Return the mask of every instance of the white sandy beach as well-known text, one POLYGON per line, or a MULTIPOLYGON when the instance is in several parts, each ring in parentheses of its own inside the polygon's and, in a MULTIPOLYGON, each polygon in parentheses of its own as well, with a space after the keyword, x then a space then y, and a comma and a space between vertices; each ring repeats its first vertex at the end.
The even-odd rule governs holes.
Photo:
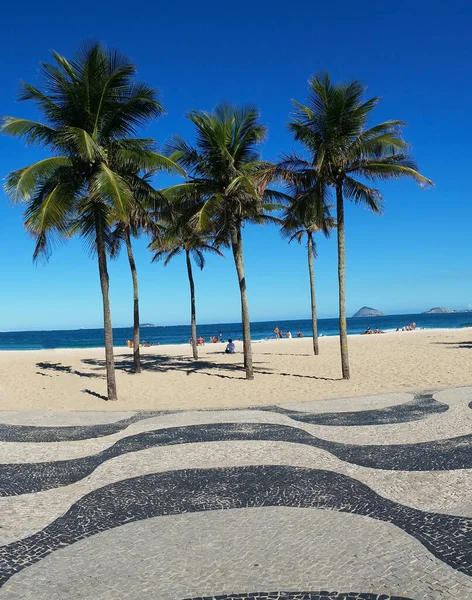
POLYGON ((127 348, 115 348, 119 402, 106 402, 102 397, 106 392, 103 363, 104 349, 72 349, 0 352, 0 410, 39 409, 61 411, 159 409, 183 409, 256 405, 308 401, 337 397, 351 397, 389 392, 430 390, 472 384, 472 329, 454 330, 427 330, 364 336, 350 336, 349 345, 352 376, 348 382, 341 379, 338 337, 324 337, 320 339, 320 356, 313 357, 310 338, 253 343, 255 381, 245 381, 242 365, 242 343, 237 343, 238 354, 232 356, 223 354, 223 344, 208 345, 200 349, 200 359, 196 364, 191 357, 190 345, 162 346, 142 349, 144 372, 139 375, 130 374, 131 350, 127 348))

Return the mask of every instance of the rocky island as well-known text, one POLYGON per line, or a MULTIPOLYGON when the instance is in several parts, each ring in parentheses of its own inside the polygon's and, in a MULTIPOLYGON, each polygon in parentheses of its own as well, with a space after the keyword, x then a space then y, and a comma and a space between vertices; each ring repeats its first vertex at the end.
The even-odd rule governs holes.
POLYGON ((436 307, 422 313, 420 314, 443 314, 452 313, 456 312, 454 310, 442 307, 436 307))
POLYGON ((355 313, 352 318, 367 317, 374 317, 385 316, 383 313, 375 309, 370 307, 364 306, 355 313))
POLYGON ((141 325, 140 323, 140 328, 151 327, 151 328, 155 327, 155 325, 151 323, 142 323, 141 325))

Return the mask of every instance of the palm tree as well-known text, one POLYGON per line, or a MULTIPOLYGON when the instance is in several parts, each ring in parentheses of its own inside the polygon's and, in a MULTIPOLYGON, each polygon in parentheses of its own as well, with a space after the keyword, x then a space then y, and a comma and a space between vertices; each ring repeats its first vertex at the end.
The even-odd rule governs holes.
POLYGON ((240 289, 244 352, 244 362, 247 379, 254 379, 253 370, 250 333, 250 325, 243 254, 242 231, 245 222, 262 223, 271 219, 265 212, 276 208, 272 201, 278 194, 267 189, 268 177, 268 163, 261 161, 259 147, 266 135, 266 128, 258 122, 260 113, 253 107, 236 108, 225 104, 221 104, 211 113, 191 111, 188 116, 196 128, 196 141, 195 148, 179 137, 175 136, 168 146, 169 156, 190 173, 190 180, 166 191, 166 195, 179 194, 186 190, 204 199, 202 208, 197 212, 196 225, 202 231, 212 231, 216 245, 231 246, 240 289))
POLYGON ((314 181, 314 185, 292 186, 292 194, 289 205, 283 213, 281 221, 281 236, 288 239, 289 243, 296 240, 300 245, 306 235, 307 241, 307 252, 310 286, 311 309, 314 356, 319 354, 315 288, 313 259, 317 257, 314 235, 318 232, 322 232, 328 238, 330 234, 330 230, 336 225, 329 213, 329 208, 325 203, 325 199, 317 195, 318 181, 314 181))
MULTIPOLYGON (((111 247, 111 257, 115 258, 119 253, 123 242, 125 243, 132 278, 133 290, 133 370, 135 374, 141 373, 140 348, 139 288, 137 271, 132 244, 132 238, 138 238, 143 232, 151 234, 156 231, 155 222, 153 216, 159 213, 164 200, 162 196, 152 188, 149 182, 154 171, 143 173, 141 177, 136 177, 136 174, 126 174, 126 178, 133 187, 135 203, 125 216, 118 217, 112 236, 111 247)), ((160 169, 173 173, 185 174, 181 168, 166 157, 162 156, 162 164, 160 169)))
POLYGON ((390 120, 368 128, 368 119, 380 98, 363 99, 365 89, 357 80, 347 84, 332 84, 328 74, 313 76, 309 82, 308 104, 304 105, 294 101, 295 112, 288 126, 295 138, 301 142, 309 155, 309 160, 295 154, 288 156, 281 167, 287 171, 306 174, 310 172, 327 186, 334 189, 336 196, 336 213, 338 252, 339 318, 342 373, 344 379, 350 379, 345 304, 345 282, 344 199, 363 205, 376 213, 381 213, 383 198, 380 191, 367 185, 372 181, 410 177, 422 186, 432 185, 431 181, 419 173, 417 165, 408 153, 408 146, 402 137, 403 121, 390 120))
POLYGON ((54 64, 42 64, 43 87, 40 89, 25 83, 19 100, 33 100, 42 115, 44 122, 12 117, 5 117, 1 128, 4 133, 23 139, 26 144, 35 144, 47 148, 52 156, 8 174, 5 189, 11 200, 26 203, 24 216, 26 228, 37 241, 33 256, 35 260, 42 254, 49 258, 51 248, 50 243, 53 237, 68 237, 76 233, 82 235, 97 254, 103 305, 108 400, 117 400, 113 351, 113 337, 109 299, 109 280, 107 266, 107 253, 111 240, 111 229, 117 217, 125 219, 135 203, 132 186, 126 177, 129 171, 138 174, 143 169, 151 169, 161 167, 163 157, 155 153, 152 140, 135 138, 137 129, 163 113, 163 109, 154 90, 148 86, 134 81, 135 67, 127 58, 114 51, 108 51, 97 43, 82 48, 71 62, 54 52, 54 64))
POLYGON ((132 245, 132 237, 138 238, 144 230, 149 230, 149 215, 139 203, 133 210, 129 211, 125 219, 118 220, 112 233, 111 252, 111 257, 116 258, 124 241, 126 247, 128 259, 132 277, 133 289, 133 370, 135 374, 141 373, 140 350, 140 328, 139 305, 139 291, 137 270, 132 245))
MULTIPOLYGON (((224 256, 211 242, 211 236, 196 230, 189 224, 188 217, 182 217, 175 219, 174 211, 174 222, 169 225, 161 224, 159 232, 148 247, 154 252, 153 261, 163 259, 165 267, 176 256, 184 253, 185 257, 190 288, 191 310, 191 337, 194 360, 198 359, 196 327, 196 313, 195 290, 191 259, 192 257, 198 268, 203 269, 205 265, 205 258, 204 253, 211 253, 224 256)), ((182 211, 184 216, 186 211, 182 211)))

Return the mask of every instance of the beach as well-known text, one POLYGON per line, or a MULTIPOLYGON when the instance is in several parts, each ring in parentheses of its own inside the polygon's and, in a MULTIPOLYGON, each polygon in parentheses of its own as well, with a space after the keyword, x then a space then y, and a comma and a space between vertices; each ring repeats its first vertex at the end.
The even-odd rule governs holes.
POLYGON ((253 343, 255 381, 245 381, 242 360, 242 342, 236 342, 237 355, 225 355, 223 344, 209 344, 199 349, 200 359, 196 362, 192 359, 190 345, 173 345, 142 348, 143 374, 131 374, 132 352, 129 348, 115 348, 119 401, 111 402, 105 401, 106 387, 103 349, 68 349, 0 352, 0 406, 3 411, 25 410, 78 411, 101 410, 170 410, 270 405, 394 392, 432 390, 472 384, 472 328, 451 330, 422 330, 374 335, 349 335, 349 348, 352 376, 347 382, 341 379, 338 337, 320 337, 320 356, 313 356, 311 338, 274 340, 253 343))

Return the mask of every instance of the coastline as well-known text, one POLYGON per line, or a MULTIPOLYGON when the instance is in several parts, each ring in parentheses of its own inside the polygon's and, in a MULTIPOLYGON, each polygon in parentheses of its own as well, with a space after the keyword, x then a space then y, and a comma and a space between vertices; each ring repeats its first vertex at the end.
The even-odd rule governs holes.
MULTIPOLYGON (((71 352, 93 350, 104 350, 104 345, 99 346, 87 346, 47 348, 27 349, 4 349, 0 348, 0 355, 3 353, 23 353, 46 352, 58 351, 63 352, 71 352)), ((397 331, 393 329, 384 331, 379 334, 372 334, 377 337, 378 335, 403 334, 413 334, 423 331, 433 332, 472 331, 472 327, 448 328, 418 328, 412 331, 397 331)), ((275 337, 260 339, 251 339, 251 345, 255 344, 275 342, 291 342, 305 340, 311 340, 313 337, 308 335, 301 338, 294 336, 291 338, 283 338, 276 340, 275 337)), ((188 342, 182 342, 180 343, 173 343, 153 344, 150 348, 158 349, 159 348, 181 348, 189 346, 188 342)), ((226 345, 226 341, 215 343, 206 342, 205 347, 210 347, 220 348, 226 345)), ((118 352, 130 350, 127 345, 114 345, 114 352, 118 352)), ((318 339, 324 339, 339 338, 339 334, 321 334, 318 339)), ((348 338, 364 337, 364 333, 348 333, 348 338)), ((142 350, 148 350, 149 347, 140 346, 142 350)), ((241 342, 243 340, 234 340, 241 342)))
POLYGON ((451 387, 472 385, 472 328, 455 329, 430 329, 372 335, 350 335, 349 348, 352 376, 347 382, 341 378, 338 336, 324 336, 320 338, 320 355, 314 358, 311 337, 254 342, 253 347, 255 381, 245 381, 242 360, 242 342, 236 342, 237 355, 224 355, 224 344, 209 344, 199 349, 200 359, 194 362, 189 344, 160 345, 142 349, 143 374, 131 374, 132 350, 126 347, 115 346, 116 372, 119 402, 108 402, 104 397, 106 390, 103 348, 4 351, 0 353, 0 409, 4 411, 22 410, 83 411, 189 410, 207 408, 223 408, 309 402, 332 398, 346 398, 396 392, 430 391, 451 387))

